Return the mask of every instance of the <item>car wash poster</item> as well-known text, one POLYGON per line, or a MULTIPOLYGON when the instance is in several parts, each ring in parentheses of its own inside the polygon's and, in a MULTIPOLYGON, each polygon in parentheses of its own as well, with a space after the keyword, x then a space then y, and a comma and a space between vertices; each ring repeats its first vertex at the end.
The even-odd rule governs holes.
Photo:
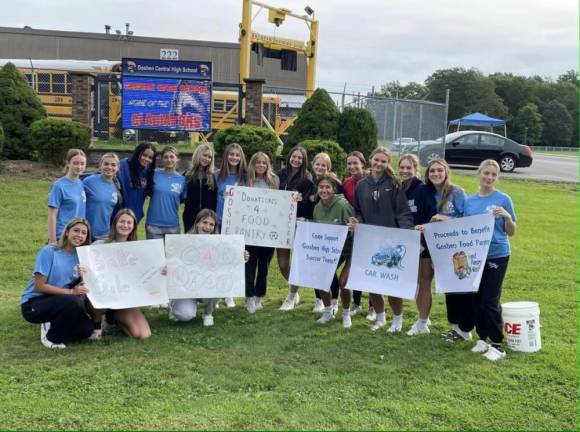
POLYGON ((132 59, 124 58, 122 65, 122 128, 149 129, 172 131, 207 132, 211 130, 211 113, 212 71, 211 62, 168 61, 145 59, 132 59))

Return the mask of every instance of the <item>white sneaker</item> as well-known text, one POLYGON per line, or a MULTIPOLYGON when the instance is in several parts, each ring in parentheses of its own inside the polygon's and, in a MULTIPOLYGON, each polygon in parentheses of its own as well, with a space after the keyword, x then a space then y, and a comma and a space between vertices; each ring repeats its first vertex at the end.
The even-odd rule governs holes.
POLYGON ((500 350, 490 345, 487 351, 483 355, 485 358, 493 362, 497 361, 506 357, 506 352, 502 350, 500 350))
POLYGON ((393 323, 391 325, 387 330, 388 333, 398 333, 402 331, 402 320, 398 321, 393 321, 393 323))
POLYGON ((41 324, 40 329, 40 338, 42 345, 46 347, 46 348, 55 349, 62 349, 66 348, 66 345, 61 343, 54 343, 47 339, 47 334, 50 328, 50 322, 46 322, 41 324))
POLYGON ((254 297, 247 297, 246 300, 246 310, 247 310, 249 314, 254 314, 256 311, 254 299, 254 297))
POLYGON ((332 310, 324 310, 323 314, 322 315, 317 321, 317 323, 321 324, 325 324, 334 319, 334 315, 332 312, 332 310))
POLYGON ((384 321, 375 321, 375 322, 370 328, 370 330, 374 332, 380 329, 386 325, 386 322, 384 321))
POLYGON ((257 297, 254 297, 254 301, 255 311, 263 310, 262 299, 263 298, 255 296, 257 297))
POLYGON ((366 317, 366 320, 371 321, 376 321, 376 313, 373 307, 369 307, 366 317))
POLYGON ((352 304, 350 307, 350 315, 353 316, 357 315, 357 314, 362 312, 362 308, 360 305, 352 304))
POLYGON ((430 332, 428 325, 424 325, 419 322, 419 320, 417 320, 413 325, 407 332, 406 334, 409 336, 413 336, 421 334, 429 334, 430 332))
POLYGON ((300 299, 300 297, 298 293, 294 293, 294 295, 293 296, 290 292, 279 309, 285 311, 294 309, 299 303, 300 299))
POLYGON ((477 353, 483 353, 487 352, 490 346, 488 343, 483 340, 480 339, 476 344, 471 350, 472 352, 477 353))
POLYGON ((331 301, 331 305, 333 313, 334 314, 336 314, 338 311, 338 300, 336 299, 332 299, 331 301))
POLYGON ((315 304, 313 308, 312 312, 317 313, 323 313, 324 311, 324 305, 322 300, 317 298, 315 301, 315 304))
POLYGON ((343 311, 342 318, 342 324, 343 328, 350 328, 352 325, 351 315, 349 310, 345 311, 343 311))
POLYGON ((102 329, 94 329, 92 334, 89 336, 88 340, 95 341, 101 340, 102 338, 103 333, 102 329))
POLYGON ((204 315, 203 318, 203 326, 206 327, 210 327, 214 325, 214 319, 212 315, 211 314, 209 315, 204 315))
POLYGON ((224 299, 227 308, 235 308, 236 306, 236 304, 233 298, 232 297, 228 297, 224 299))
POLYGON ((101 328, 104 334, 105 333, 109 333, 113 331, 117 326, 116 324, 108 323, 110 322, 106 319, 106 315, 103 315, 101 322, 101 328))

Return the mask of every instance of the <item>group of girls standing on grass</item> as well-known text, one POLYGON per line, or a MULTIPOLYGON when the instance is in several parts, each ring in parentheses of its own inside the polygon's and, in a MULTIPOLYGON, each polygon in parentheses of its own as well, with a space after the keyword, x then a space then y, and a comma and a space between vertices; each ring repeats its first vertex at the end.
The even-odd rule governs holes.
MULTIPOLYGON (((236 185, 292 191, 298 194, 297 219, 349 226, 349 232, 329 292, 317 291, 313 311, 323 313, 317 322, 324 324, 332 320, 337 312, 339 295, 342 303, 342 326, 349 329, 354 315, 362 312, 361 293, 354 290, 354 297, 345 287, 351 262, 353 232, 357 223, 423 231, 423 224, 489 212, 495 216, 495 228, 479 291, 475 294, 446 294, 447 317, 452 328, 442 335, 450 342, 471 340, 474 327, 480 339, 473 349, 491 360, 503 358, 500 295, 510 253, 508 237, 516 233, 515 215, 510 197, 496 189, 500 168, 494 160, 483 161, 478 171, 480 185, 478 193, 470 197, 458 186, 451 184, 451 170, 444 160, 432 160, 425 169, 424 182, 419 179, 419 163, 415 155, 404 155, 399 159, 397 176, 391 166, 390 152, 379 146, 369 156, 369 170, 363 153, 355 151, 346 156, 348 176, 342 183, 333 172, 329 155, 321 152, 313 158, 310 173, 307 151, 298 145, 289 151, 284 169, 274 174, 269 156, 261 152, 254 154, 248 163, 240 144, 229 144, 223 153, 221 169, 215 171, 213 147, 200 144, 193 154, 191 168, 182 175, 177 172, 179 156, 174 147, 166 147, 161 153, 163 168, 156 169, 156 149, 151 143, 138 145, 131 158, 120 160, 112 153, 104 154, 99 164, 99 172, 80 181, 86 167, 86 157, 81 150, 72 150, 67 154, 65 176, 55 181, 49 194, 49 244, 39 251, 33 276, 22 297, 22 313, 29 322, 41 323, 41 340, 45 346, 60 347, 71 341, 97 335, 99 330, 95 317, 105 311, 93 311, 85 297, 86 291, 74 249, 95 240, 100 243, 136 240, 137 225, 144 215, 143 209, 146 197, 151 196, 146 221, 147 239, 162 238, 166 234, 179 233, 179 207, 184 201, 183 224, 186 232, 193 234, 215 234, 219 232, 227 187, 236 185), (74 332, 62 323, 66 321, 76 323, 74 332)), ((246 310, 252 314, 262 309, 273 248, 248 246, 246 253, 246 310)), ((419 316, 406 333, 410 336, 429 333, 433 266, 425 240, 422 236, 416 303, 419 316)), ((130 337, 146 339, 151 333, 147 320, 139 309, 107 311, 105 324, 116 324, 130 337)), ((377 331, 387 324, 383 295, 370 293, 367 319, 373 321, 371 331, 377 331)), ((169 315, 173 321, 188 321, 196 317, 197 299, 184 299, 171 301, 169 315)), ((388 296, 392 319, 388 332, 397 333, 403 330, 403 299, 388 296)), ((288 280, 290 266, 290 249, 276 249, 280 273, 288 280)), ((280 310, 292 310, 300 303, 298 287, 291 285, 280 310)), ((203 324, 211 327, 218 299, 204 299, 203 324)), ((235 307, 234 299, 225 299, 227 307, 235 307)))

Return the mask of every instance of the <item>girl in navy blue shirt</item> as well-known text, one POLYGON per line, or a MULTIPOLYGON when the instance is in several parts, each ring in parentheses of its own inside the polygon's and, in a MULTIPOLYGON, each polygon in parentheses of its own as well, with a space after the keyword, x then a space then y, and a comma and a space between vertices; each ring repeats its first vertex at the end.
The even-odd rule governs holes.
POLYGON ((479 338, 477 344, 472 348, 472 352, 481 353, 490 361, 496 361, 505 357, 505 352, 501 347, 503 336, 502 313, 500 297, 503 280, 507 270, 510 253, 510 245, 508 237, 516 234, 516 217, 511 198, 506 194, 496 189, 500 168, 496 161, 490 159, 482 162, 478 170, 479 182, 479 191, 472 196, 468 197, 465 206, 465 216, 484 214, 492 214, 495 218, 494 229, 478 292, 471 295, 473 299, 475 328, 479 338))
MULTIPOLYGON (((118 175, 123 199, 123 207, 132 209, 135 214, 139 223, 144 215, 143 209, 146 196, 150 194, 152 189, 156 160, 156 150, 154 145, 150 143, 141 143, 135 149, 130 158, 121 160, 120 167, 118 175)), ((121 206, 117 206, 115 212, 120 210, 121 206)))

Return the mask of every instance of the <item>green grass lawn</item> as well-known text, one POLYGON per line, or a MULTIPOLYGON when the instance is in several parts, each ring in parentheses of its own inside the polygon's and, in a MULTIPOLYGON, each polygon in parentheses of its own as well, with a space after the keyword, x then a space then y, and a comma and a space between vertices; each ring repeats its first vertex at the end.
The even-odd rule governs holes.
MULTIPOLYGON (((0 228, 3 233, 0 252, 0 429, 92 429, 231 429, 550 430, 578 430, 578 186, 503 180, 500 187, 512 196, 519 219, 517 236, 512 239, 513 254, 504 286, 502 301, 532 300, 540 303, 543 349, 535 354, 508 352, 507 358, 496 365, 469 351, 473 344, 452 345, 441 340, 439 333, 447 329, 443 295, 434 296, 432 334, 412 338, 404 335, 372 334, 363 316, 356 316, 351 330, 343 330, 339 318, 323 328, 314 322, 312 289, 301 289, 302 301, 297 311, 283 313, 277 310, 287 289, 273 262, 265 309, 250 317, 240 305, 234 310, 219 309, 215 315, 215 327, 204 330, 198 317, 193 323, 178 324, 168 321, 165 311, 147 311, 154 335, 147 341, 132 341, 116 333, 99 342, 84 342, 60 351, 48 351, 39 342, 39 326, 26 323, 19 314, 19 297, 31 273, 35 255, 46 239, 46 197, 50 182, 38 180, 17 180, 0 175, 0 228)), ((413 303, 405 302, 405 331, 418 317, 413 303)), ((456 176, 454 181, 473 193, 477 184, 472 176, 456 176)))

